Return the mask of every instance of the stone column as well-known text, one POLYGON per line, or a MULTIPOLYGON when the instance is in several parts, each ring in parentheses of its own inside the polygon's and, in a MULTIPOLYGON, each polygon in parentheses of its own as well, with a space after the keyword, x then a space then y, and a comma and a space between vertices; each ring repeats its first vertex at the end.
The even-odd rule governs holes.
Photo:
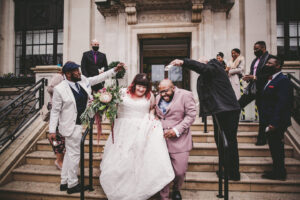
MULTIPOLYGON (((31 68, 31 70, 33 70, 35 74, 36 81, 37 83, 40 79, 44 78, 48 80, 48 84, 49 84, 52 77, 57 73, 61 71, 62 67, 61 67, 54 65, 46 65, 42 66, 36 66, 35 68, 31 68)), ((48 86, 45 86, 44 93, 44 104, 47 105, 50 100, 50 97, 47 91, 48 86)))

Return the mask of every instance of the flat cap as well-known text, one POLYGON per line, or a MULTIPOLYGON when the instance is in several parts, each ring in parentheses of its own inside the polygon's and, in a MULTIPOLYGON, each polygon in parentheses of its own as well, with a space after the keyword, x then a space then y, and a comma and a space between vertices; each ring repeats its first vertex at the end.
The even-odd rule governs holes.
POLYGON ((67 62, 66 62, 62 69, 62 72, 65 73, 71 71, 80 67, 79 65, 74 62, 69 61, 67 62))

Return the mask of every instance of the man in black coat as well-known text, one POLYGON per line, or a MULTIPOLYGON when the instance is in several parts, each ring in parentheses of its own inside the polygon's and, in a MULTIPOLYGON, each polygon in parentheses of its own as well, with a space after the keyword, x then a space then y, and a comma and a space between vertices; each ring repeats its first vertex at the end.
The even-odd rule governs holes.
MULTIPOLYGON (((256 100, 257 110, 258 108, 259 119, 260 121, 260 95, 261 97, 260 92, 261 92, 263 87, 267 81, 267 79, 263 74, 262 72, 265 65, 268 59, 269 55, 268 51, 266 51, 266 45, 264 41, 259 41, 255 43, 254 48, 254 53, 256 57, 252 62, 250 70, 250 74, 243 77, 243 80, 249 82, 248 86, 246 88, 244 93, 241 97, 238 102, 240 103, 241 108, 243 108, 247 105, 254 100, 256 100)), ((266 143, 266 137, 262 126, 260 124, 259 129, 256 145, 265 145, 266 143)))
MULTIPOLYGON (((101 71, 107 71, 108 67, 106 56, 105 54, 98 51, 99 47, 99 43, 97 40, 93 40, 91 43, 92 47, 92 50, 83 53, 83 54, 81 62, 81 68, 82 74, 86 76, 87 77, 92 77, 98 75, 101 71)), ((94 91, 98 91, 98 90, 103 88, 105 82, 103 82, 96 85, 92 86, 92 90, 94 91)))
POLYGON ((284 180, 286 179, 286 173, 284 161, 284 144, 283 142, 284 134, 287 129, 291 124, 291 114, 293 102, 293 89, 292 85, 290 81, 286 76, 282 74, 281 69, 282 63, 277 57, 270 55, 265 67, 263 73, 269 76, 269 79, 262 90, 260 104, 261 102, 261 117, 260 122, 264 129, 265 129, 270 151, 273 161, 272 171, 266 172, 262 175, 262 178, 284 180))
POLYGON ((204 116, 213 115, 215 141, 218 147, 220 158, 224 161, 223 154, 220 147, 222 144, 218 139, 218 128, 216 120, 218 120, 221 129, 223 130, 228 142, 230 162, 229 163, 229 180, 240 180, 238 147, 237 142, 237 133, 240 111, 240 107, 236 99, 236 97, 227 75, 221 63, 215 59, 213 59, 208 62, 199 62, 189 59, 185 59, 183 60, 175 60, 171 62, 171 65, 178 66, 194 71, 200 75, 197 81, 197 90, 200 103, 200 116, 204 116))

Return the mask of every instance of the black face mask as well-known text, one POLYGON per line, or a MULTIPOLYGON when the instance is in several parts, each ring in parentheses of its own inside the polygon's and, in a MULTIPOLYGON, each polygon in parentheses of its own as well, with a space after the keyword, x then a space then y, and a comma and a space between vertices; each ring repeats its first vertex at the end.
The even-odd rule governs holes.
POLYGON ((263 51, 261 50, 257 50, 259 51, 255 51, 254 53, 256 57, 259 57, 263 55, 263 51))
POLYGON ((93 51, 98 51, 99 47, 100 46, 92 46, 93 51))
POLYGON ((278 72, 278 71, 279 70, 274 67, 264 66, 262 70, 262 73, 264 77, 268 77, 278 72))

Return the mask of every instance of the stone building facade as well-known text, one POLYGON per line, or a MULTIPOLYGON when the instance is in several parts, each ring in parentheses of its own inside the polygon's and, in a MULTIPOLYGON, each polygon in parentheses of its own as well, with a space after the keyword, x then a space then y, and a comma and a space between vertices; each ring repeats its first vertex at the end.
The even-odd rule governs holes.
MULTIPOLYGON (((66 61, 70 60, 80 63, 83 52, 91 49, 90 42, 94 38, 100 41, 100 51, 105 53, 109 63, 117 60, 125 62, 128 67, 128 72, 122 84, 128 84, 138 72, 146 72, 155 81, 167 76, 172 77, 178 86, 191 90, 196 95, 196 82, 198 75, 193 72, 187 72, 179 70, 166 74, 162 69, 171 59, 187 57, 197 59, 201 57, 214 58, 219 51, 223 52, 228 61, 231 56, 231 49, 239 48, 246 61, 246 74, 250 69, 250 63, 254 59, 253 44, 259 40, 264 40, 270 53, 277 54, 278 28, 278 18, 277 13, 280 0, 43 0, 27 0, 34 5, 42 2, 55 3, 62 9, 61 21, 62 25, 53 27, 55 44, 53 42, 56 57, 54 62, 47 64, 61 64, 66 61)), ((18 73, 16 65, 21 69, 17 56, 17 38, 16 34, 18 27, 16 19, 22 19, 22 15, 17 13, 23 9, 18 10, 16 5, 22 3, 27 8, 24 0, 1 0, 0 5, 0 74, 4 74, 9 72, 18 73)), ((291 60, 286 60, 287 66, 286 70, 292 72, 299 78, 299 61, 291 60)), ((35 10, 40 9, 47 9, 46 5, 38 7, 27 7, 35 10)), ((20 28, 21 32, 27 34, 30 29, 26 30, 20 28)), ((39 54, 46 44, 40 44, 39 54)), ((38 12, 34 21, 41 18, 38 12)), ((50 15, 45 15, 45 19, 52 16, 49 10, 50 15)), ((32 44, 32 54, 34 54, 34 44, 32 44)), ((300 36, 300 27, 296 37, 300 36)), ((49 36, 41 36, 45 33, 40 33, 40 38, 49 36)), ((24 48, 22 55, 27 53, 24 48)), ((24 43, 27 38, 23 38, 24 43)))

